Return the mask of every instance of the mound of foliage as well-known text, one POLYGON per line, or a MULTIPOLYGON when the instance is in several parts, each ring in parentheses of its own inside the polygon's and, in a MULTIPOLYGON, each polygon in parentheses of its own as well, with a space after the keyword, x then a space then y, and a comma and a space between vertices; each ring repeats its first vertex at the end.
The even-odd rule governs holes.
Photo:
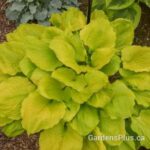
POLYGON ((141 9, 137 2, 135 1, 137 0, 93 0, 93 9, 98 9, 102 10, 101 9, 105 11, 105 12, 108 16, 111 21, 112 21, 118 18, 123 18, 128 19, 132 21, 134 25, 134 27, 138 27, 137 26, 139 23, 141 15, 141 9))
POLYGON ((52 13, 61 12, 59 11, 65 10, 69 7, 71 6, 78 7, 79 5, 78 1, 76 0, 8 0, 6 1, 10 4, 6 11, 6 15, 9 20, 12 20, 17 22, 17 24, 24 23, 26 23, 30 21, 35 21, 39 23, 39 24, 48 25, 49 25, 49 21, 48 20, 52 13))
POLYGON ((40 137, 39 141, 41 150, 136 150, 141 146, 150 148, 150 67, 150 47, 131 46, 134 36, 134 29, 133 25, 129 20, 123 19, 117 19, 111 22, 107 18, 103 11, 95 10, 92 14, 90 23, 86 25, 86 18, 81 11, 75 8, 71 8, 60 14, 53 14, 50 20, 54 26, 48 27, 35 24, 28 24, 20 25, 14 32, 7 35, 7 42, 0 45, 0 121, 1 131, 9 137, 13 137, 23 133, 25 131, 29 134, 40 132, 40 137), (124 138, 120 138, 116 140, 94 141, 89 139, 89 135, 96 136, 131 136, 135 139, 138 135, 146 137, 142 141, 133 140, 124 140, 124 138))

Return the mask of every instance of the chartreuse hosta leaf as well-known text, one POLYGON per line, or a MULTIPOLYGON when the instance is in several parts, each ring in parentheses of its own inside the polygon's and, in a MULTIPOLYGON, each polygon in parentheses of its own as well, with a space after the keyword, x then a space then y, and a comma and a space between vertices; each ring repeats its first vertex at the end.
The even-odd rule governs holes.
POLYGON ((57 36, 63 35, 63 31, 62 30, 55 27, 49 27, 47 28, 46 28, 41 36, 41 40, 49 42, 51 40, 57 36))
POLYGON ((29 135, 30 134, 38 132, 44 129, 52 128, 53 127, 57 124, 59 123, 59 122, 63 117, 64 116, 66 107, 63 102, 51 101, 50 100, 43 97, 37 92, 36 91, 32 93, 24 100, 24 101, 22 105, 22 109, 21 111, 23 121, 22 119, 22 121, 23 129, 24 127, 27 131, 29 135), (26 110, 30 110, 31 111, 26 111, 26 110))
POLYGON ((80 38, 79 33, 74 33, 76 34, 69 33, 67 32, 65 37, 68 42, 72 45, 75 51, 75 57, 76 61, 80 63, 85 62, 87 58, 87 54, 86 49, 83 44, 82 40, 80 40, 80 38))
POLYGON ((70 127, 62 122, 50 129, 43 131, 40 136, 40 149, 43 150, 50 150, 48 149, 55 150, 82 150, 83 141, 83 137, 70 127))
POLYGON ((111 76, 118 72, 120 68, 121 60, 119 56, 115 55, 114 55, 109 63, 104 66, 101 70, 106 74, 109 76, 111 76))
POLYGON ((130 46, 132 44, 134 37, 134 28, 132 22, 126 19, 118 18, 120 19, 117 19, 112 22, 112 26, 113 26, 116 33, 117 38, 116 43, 116 48, 120 50, 121 49, 127 46, 130 46))
POLYGON ((142 71, 150 72, 150 48, 148 47, 132 46, 128 47, 127 47, 122 50, 122 55, 123 67, 126 69, 137 72, 144 72, 142 71))
POLYGON ((89 134, 98 124, 99 122, 99 118, 97 109, 94 108, 90 106, 86 105, 82 105, 80 108, 79 112, 77 113, 76 117, 73 117, 75 118, 71 121, 70 126, 81 135, 85 136, 89 134))
POLYGON ((38 87, 39 93, 44 97, 48 99, 53 100, 61 101, 65 99, 65 93, 63 89, 65 86, 58 81, 54 79, 49 76, 50 77, 46 77, 40 80, 38 87))
POLYGON ((115 52, 115 49, 113 48, 98 48, 100 49, 96 49, 93 53, 91 57, 91 60, 92 66, 98 69, 100 69, 105 65, 109 63, 115 52))
POLYGON ((91 71, 90 71, 85 74, 84 79, 86 82, 87 83, 83 90, 79 91, 72 89, 71 94, 72 99, 76 102, 81 104, 82 103, 86 102, 93 94, 94 93, 98 92, 100 90, 108 84, 108 80, 106 75, 103 73, 99 71, 95 70, 91 71))
POLYGON ((124 77, 124 81, 131 87, 136 90, 140 90, 142 91, 146 90, 150 90, 150 83, 149 85, 150 81, 150 73, 148 72, 135 73, 135 72, 127 70, 121 69, 123 70, 120 70, 121 75, 124 77))
POLYGON ((37 68, 35 69, 34 69, 30 77, 31 81, 35 83, 34 84, 38 85, 43 78, 46 78, 50 76, 50 73, 45 71, 38 68, 37 68))
POLYGON ((28 76, 26 77, 31 77, 31 76, 33 72, 35 68, 36 70, 36 66, 31 62, 29 58, 25 57, 20 61, 19 65, 20 69, 24 75, 28 76))
POLYGON ((40 40, 36 38, 32 37, 28 37, 27 40, 28 46, 26 46, 26 52, 27 56, 31 61, 33 63, 38 67, 41 69, 42 69, 46 71, 52 71, 56 68, 62 65, 58 60, 56 57, 56 56, 52 50, 50 49, 48 44, 43 42, 40 40))
POLYGON ((96 19, 101 18, 108 19, 107 15, 103 12, 105 11, 95 9, 91 15, 91 20, 98 20, 96 19))
POLYGON ((124 141, 118 146, 111 146, 107 145, 107 150, 136 150, 136 147, 134 141, 130 140, 132 141, 124 141))
POLYGON ((21 118, 20 112, 21 108, 21 105, 24 100, 28 95, 31 92, 35 89, 35 86, 30 82, 29 82, 27 78, 23 77, 15 76, 16 77, 11 77, 6 80, 0 83, 0 115, 4 117, 14 120, 17 120, 21 118))
POLYGON ((7 74, 1 74, 0 72, 0 83, 5 80, 9 78, 10 76, 7 74))
POLYGON ((111 98, 112 94, 110 90, 106 89, 103 89, 98 92, 92 95, 92 96, 88 101, 87 103, 92 106, 98 108, 102 108, 106 106, 111 100, 111 98))
POLYGON ((4 126, 12 122, 13 120, 3 116, 0 116, 0 127, 4 126))
POLYGON ((140 141, 141 146, 143 146, 147 148, 148 150, 150 147, 150 141, 149 143, 150 139, 150 128, 149 130, 150 122, 150 110, 148 109, 146 110, 142 110, 139 116, 137 117, 132 117, 132 121, 131 126, 132 130, 138 134, 140 136, 144 136, 144 139, 140 141))
POLYGON ((108 103, 104 109, 105 109, 105 110, 113 120, 114 117, 114 119, 118 117, 123 118, 123 119, 127 118, 131 116, 133 111, 133 107, 135 103, 134 100, 135 100, 135 96, 133 92, 121 81, 117 80, 119 81, 117 81, 110 85, 109 89, 112 90, 113 94, 113 96, 110 103, 108 103))
POLYGON ((14 121, 7 125, 2 128, 2 131, 6 136, 11 137, 15 137, 21 134, 25 131, 22 127, 21 121, 19 120, 15 121, 14 121))
POLYGON ((78 112, 80 108, 80 104, 79 104, 75 102, 71 99, 67 99, 69 100, 65 100, 66 110, 65 115, 63 119, 63 120, 68 122, 72 120, 76 115, 78 112))
POLYGON ((95 140, 94 142, 93 138, 94 140, 94 136, 96 138, 103 135, 100 130, 99 127, 96 127, 91 134, 90 134, 86 137, 84 139, 83 146, 83 150, 92 150, 90 149, 95 150, 106 150, 106 147, 103 141, 101 140, 95 140))
POLYGON ((82 91, 87 84, 86 80, 85 79, 84 75, 78 75, 71 69, 64 67, 60 68, 59 68, 55 70, 52 74, 52 77, 57 80, 64 84, 65 85, 73 88, 74 89, 79 90, 77 91, 82 91))
POLYGON ((19 48, 23 46, 22 44, 15 42, 12 42, 8 43, 4 43, 0 45, 0 69, 2 73, 7 74, 14 75, 19 72, 20 72, 20 70, 18 64, 22 58, 23 57, 23 53, 19 52, 20 49, 19 48))
POLYGON ((136 99, 135 97, 136 101, 138 104, 143 106, 147 108, 148 107, 150 106, 150 90, 148 91, 134 91, 134 93, 136 97, 136 99))
POLYGON ((106 6, 108 9, 117 10, 126 8, 130 6, 135 0, 121 0, 123 1, 117 0, 106 0, 106 6))
MULTIPOLYGON (((119 135, 120 136, 124 136, 126 134, 125 127, 125 120, 120 118, 115 119, 111 119, 105 112, 101 111, 100 112, 100 125, 99 123, 100 130, 102 133, 103 134, 107 136, 115 136, 119 135)), ((122 140, 120 139, 114 139, 110 140, 105 141, 110 145, 114 146, 116 145, 120 145, 122 142, 122 140)))
POLYGON ((106 148, 104 144, 99 142, 98 140, 98 142, 87 140, 89 139, 84 139, 83 145, 83 149, 81 150, 106 150, 106 148))
POLYGON ((40 38, 42 34, 40 33, 43 33, 46 29, 47 27, 41 25, 35 24, 22 24, 13 32, 8 34, 7 36, 7 40, 10 41, 18 41, 22 42, 26 36, 30 36, 40 38))
POLYGON ((73 69, 78 73, 82 72, 81 71, 80 67, 77 63, 75 59, 75 51, 73 47, 70 43, 63 39, 65 38, 61 37, 56 37, 58 38, 54 38, 50 43, 50 47, 54 52, 59 61, 68 67, 72 68, 73 69))
MULTIPOLYGON (((41 25, 25 24, 20 26, 12 33, 8 34, 6 42, 0 45, 0 126, 2 130, 7 136, 12 137, 16 136, 25 131, 30 135, 41 131, 40 142, 40 150, 135 150, 135 146, 134 141, 125 141, 121 140, 115 141, 97 141, 88 139, 89 135, 100 136, 113 136, 128 135, 132 136, 133 132, 139 135, 144 135, 147 140, 141 142, 136 141, 137 146, 144 146, 149 148, 149 125, 150 89, 150 47, 130 46, 133 39, 133 25, 127 19, 119 19, 110 22, 103 11, 95 10, 91 16, 91 22, 86 25, 86 17, 78 9, 70 8, 69 10, 52 16, 52 24, 55 26, 45 27, 41 25)), ((131 17, 137 11, 126 12, 128 8, 123 10, 131 17)), ((114 5, 111 0, 108 8, 114 5)), ((102 5, 105 6, 105 1, 101 1, 102 5)), ((120 8, 126 5, 120 3, 120 8)), ((118 18, 118 16, 113 17, 118 18)))
POLYGON ((60 14, 54 14, 52 15, 50 20, 52 24, 59 28, 64 29, 62 30, 76 31, 82 29, 84 27, 86 23, 86 19, 82 12, 75 8, 69 8, 68 11, 64 12, 60 14))
POLYGON ((80 36, 86 46, 87 45, 89 47, 91 51, 93 51, 98 48, 106 48, 108 47, 113 48, 115 45, 116 36, 110 23, 107 19, 101 18, 99 18, 99 19, 91 21, 91 23, 85 26, 80 32, 80 36), (103 21, 103 25, 102 23, 103 21))

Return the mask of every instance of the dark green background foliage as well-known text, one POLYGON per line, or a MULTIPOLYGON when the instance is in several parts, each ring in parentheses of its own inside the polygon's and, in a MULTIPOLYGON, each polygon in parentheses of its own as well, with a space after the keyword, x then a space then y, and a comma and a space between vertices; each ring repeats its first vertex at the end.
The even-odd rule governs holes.
POLYGON ((48 19, 51 15, 52 13, 59 12, 66 9, 70 6, 73 6, 78 7, 79 5, 78 0, 7 0, 8 3, 11 3, 9 7, 8 7, 6 11, 6 15, 9 20, 13 20, 17 21, 18 25, 20 23, 25 23, 31 21, 35 21, 39 23, 40 24, 49 25, 48 19))

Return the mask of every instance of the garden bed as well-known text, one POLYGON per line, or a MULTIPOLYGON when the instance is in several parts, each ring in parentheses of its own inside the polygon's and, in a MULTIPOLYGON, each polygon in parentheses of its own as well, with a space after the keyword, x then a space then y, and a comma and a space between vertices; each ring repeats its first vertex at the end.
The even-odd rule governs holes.
MULTIPOLYGON (((38 150, 38 134, 30 136, 29 136, 26 134, 24 134, 15 138, 8 138, 2 134, 0 134, 0 150, 38 150)), ((144 5, 142 5, 142 16, 141 21, 137 29, 136 28, 134 44, 138 45, 149 46, 150 46, 150 9, 149 9, 144 5)), ((5 10, 7 6, 5 0, 1 0, 0 3, 0 42, 4 42, 6 40, 5 35, 10 32, 14 30, 16 27, 14 22, 11 22, 6 19, 5 14, 5 10)), ((84 0, 84 4, 81 7, 81 8, 85 13, 87 9, 87 4, 84 0)), ((144 148, 142 149, 144 150, 144 148)))

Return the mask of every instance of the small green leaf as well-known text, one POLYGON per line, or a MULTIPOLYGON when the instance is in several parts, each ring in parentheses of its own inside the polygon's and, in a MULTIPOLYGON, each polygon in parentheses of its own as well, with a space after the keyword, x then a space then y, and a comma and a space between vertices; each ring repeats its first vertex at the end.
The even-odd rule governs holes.
POLYGON ((14 121, 11 123, 7 125, 2 128, 2 132, 8 137, 15 137, 22 134, 25 130, 22 128, 22 125, 20 120, 16 121, 14 121))
POLYGON ((116 48, 119 50, 127 46, 130 46, 132 44, 134 37, 134 28, 132 22, 126 19, 118 18, 120 19, 117 19, 112 22, 112 26, 113 26, 116 33, 117 38, 116 43, 116 48))
POLYGON ((128 7, 133 3, 134 3, 135 0, 121 0, 123 1, 117 0, 106 0, 106 7, 109 9, 115 10, 124 9, 128 7))
MULTIPOLYGON (((140 21, 141 15, 141 8, 137 3, 133 3, 132 5, 127 8, 119 10, 113 10, 107 9, 106 11, 108 16, 111 21, 112 21, 118 18, 122 18, 127 19, 133 22, 134 27, 135 29, 138 25, 140 21)), ((122 2, 121 0, 120 2, 122 2)))
POLYGON ((4 117, 0 116, 0 127, 4 126, 12 122, 13 120, 6 117, 4 117))
POLYGON ((115 55, 114 55, 109 63, 102 68, 101 71, 108 75, 109 76, 113 75, 118 72, 120 68, 121 60, 119 56, 115 55))

